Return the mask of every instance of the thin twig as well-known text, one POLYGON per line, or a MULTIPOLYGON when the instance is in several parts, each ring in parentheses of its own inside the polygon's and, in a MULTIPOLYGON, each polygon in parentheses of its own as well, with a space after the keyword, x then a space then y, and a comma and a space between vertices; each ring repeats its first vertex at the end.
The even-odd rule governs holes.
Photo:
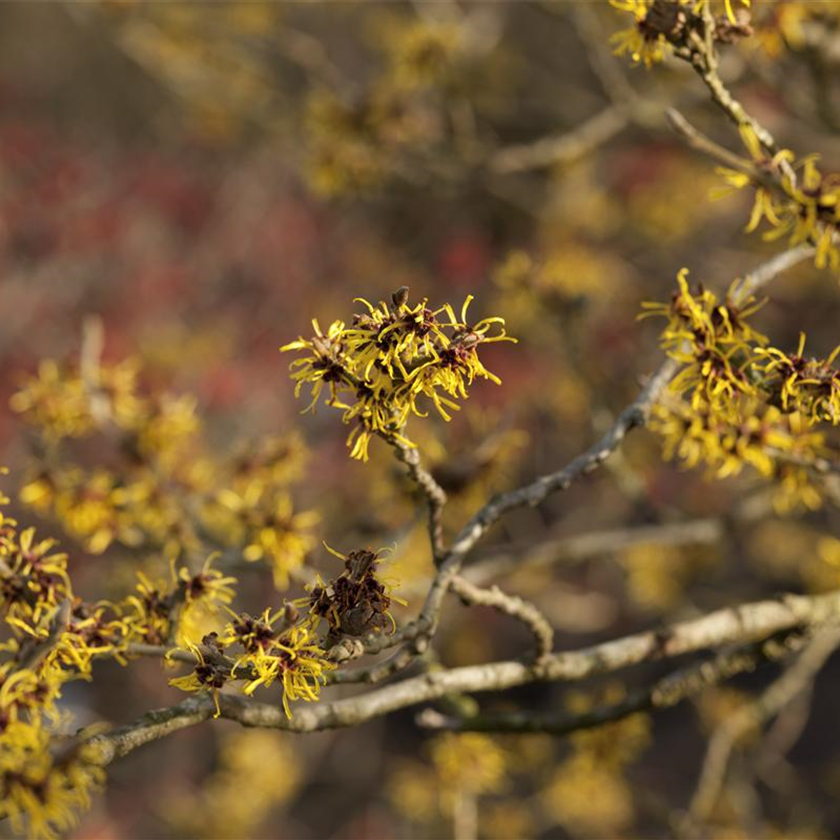
POLYGON ((732 152, 709 138, 690 123, 678 109, 670 107, 665 110, 666 119, 675 132, 685 141, 688 146, 727 167, 744 173, 757 182, 774 187, 779 185, 765 173, 764 173, 752 162, 732 152))
POLYGON ((502 174, 511 174, 573 162, 614 137, 628 125, 630 120, 626 109, 613 105, 608 105, 594 115, 568 131, 553 136, 541 138, 533 142, 505 147, 495 152, 486 163, 491 172, 502 174))
POLYGON ((486 589, 478 586, 459 574, 452 579, 451 590, 468 605, 491 607, 522 622, 528 629, 534 638, 536 647, 536 662, 542 661, 553 649, 554 632, 549 621, 534 604, 518 596, 503 592, 497 585, 486 589))
POLYGON ((429 533, 435 562, 439 562, 444 552, 444 539, 442 519, 444 509, 447 499, 446 493, 429 471, 423 467, 418 449, 396 441, 394 445, 396 457, 407 467, 409 475, 424 495, 428 507, 429 533))
POLYGON ((810 686, 828 659, 840 644, 840 628, 834 627, 824 630, 814 639, 794 664, 765 690, 757 700, 730 716, 715 730, 708 747, 697 788, 689 807, 686 827, 701 826, 707 822, 716 803, 725 779, 730 756, 737 739, 753 728, 761 725, 773 717, 810 686))
POLYGON ((508 546, 484 557, 464 570, 463 576, 479 585, 525 567, 538 568, 561 563, 576 563, 641 544, 674 545, 706 545, 719 543, 726 531, 726 521, 722 518, 712 517, 686 521, 629 527, 551 538, 527 550, 517 550, 516 546, 508 546))

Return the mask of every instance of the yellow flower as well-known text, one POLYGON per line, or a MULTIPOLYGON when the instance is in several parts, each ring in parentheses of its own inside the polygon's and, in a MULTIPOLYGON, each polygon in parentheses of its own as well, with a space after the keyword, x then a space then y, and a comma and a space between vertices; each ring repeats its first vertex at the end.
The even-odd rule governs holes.
POLYGON ((184 648, 196 657, 196 666, 190 674, 169 680, 170 685, 183 691, 194 692, 209 690, 213 697, 216 709, 214 717, 218 718, 221 714, 219 704, 218 693, 231 676, 231 670, 226 666, 207 660, 201 647, 188 639, 184 641, 184 648))
POLYGON ((703 402, 722 410, 738 396, 755 394, 755 385, 750 376, 757 346, 764 345, 768 340, 750 326, 747 319, 761 307, 752 297, 742 301, 738 297, 734 283, 724 302, 719 302, 715 294, 701 287, 695 294, 689 291, 686 268, 678 274, 679 291, 675 293, 670 304, 643 303, 644 312, 639 316, 664 315, 669 322, 661 334, 661 344, 670 357, 682 363, 683 367, 671 383, 670 392, 689 395, 692 406, 696 408, 703 402))
POLYGON ((52 751, 48 732, 35 724, 18 721, 8 727, 0 740, 0 818, 9 818, 13 831, 22 835, 50 840, 69 831, 78 821, 77 813, 90 807, 90 794, 103 785, 105 773, 96 763, 95 749, 82 744, 65 751, 52 751))
POLYGON ((722 167, 716 171, 724 178, 725 186, 712 192, 715 198, 746 187, 755 188, 755 198, 746 231, 753 232, 765 220, 770 226, 763 236, 768 242, 787 236, 790 247, 809 241, 816 246, 815 263, 819 269, 828 266, 834 269, 840 268, 840 255, 835 240, 840 222, 840 175, 833 173, 824 176, 817 167, 818 156, 811 155, 797 162, 793 153, 785 148, 771 157, 767 155, 752 126, 743 123, 740 127, 741 138, 757 170, 767 175, 778 184, 770 184, 743 171, 722 167), (794 169, 801 170, 795 181, 792 175, 794 169))
POLYGON ((89 434, 95 427, 84 385, 81 379, 60 368, 54 360, 43 360, 39 366, 37 376, 30 378, 21 390, 14 394, 10 401, 11 408, 22 415, 26 421, 40 428, 45 438, 52 443, 67 437, 77 438, 89 434))
POLYGON ((248 670, 251 675, 243 689, 248 696, 261 686, 269 686, 276 680, 280 681, 283 691, 283 706, 287 717, 291 718, 290 700, 315 701, 319 699, 321 686, 327 681, 324 673, 336 667, 327 659, 308 621, 288 628, 289 610, 285 609, 272 614, 267 608, 258 620, 246 614, 239 615, 227 626, 220 640, 222 646, 238 644, 246 651, 236 659, 231 670, 231 677, 235 678, 237 671, 248 670), (274 623, 283 618, 279 627, 275 628, 274 623))
POLYGON ((39 623, 45 612, 54 609, 59 603, 72 595, 71 585, 67 572, 67 554, 51 552, 56 543, 53 539, 35 541, 35 529, 31 527, 19 533, 0 536, 0 553, 10 573, 0 578, 0 601, 8 616, 25 619, 35 624, 39 623))
POLYGON ((435 738, 430 745, 431 758, 440 780, 442 791, 450 794, 456 790, 473 795, 495 792, 501 789, 506 781, 507 761, 505 752, 488 736, 478 733, 466 733, 462 734, 446 733, 435 738))
POLYGON ((266 561, 271 565, 276 587, 281 590, 289 587, 290 577, 303 567, 307 554, 315 543, 310 530, 320 519, 316 511, 295 511, 291 495, 284 490, 267 488, 260 482, 250 482, 241 493, 228 488, 218 491, 215 500, 203 509, 203 519, 210 531, 226 545, 232 547, 242 546, 242 557, 249 562, 266 561))
POLYGON ((325 404, 342 411, 342 422, 354 425, 346 441, 352 457, 367 461, 370 441, 374 434, 404 446, 414 445, 403 433, 410 415, 427 416, 421 399, 427 400, 447 421, 459 406, 458 400, 467 398, 469 387, 478 376, 497 383, 501 380, 484 367, 479 358, 478 347, 483 344, 512 339, 505 334, 503 318, 489 317, 474 324, 467 323, 467 311, 473 296, 467 298, 458 317, 448 304, 435 310, 429 309, 425 299, 412 306, 408 305, 408 289, 404 287, 394 293, 391 306, 381 301, 377 306, 358 298, 368 311, 355 316, 349 329, 343 321, 334 321, 324 335, 317 321, 313 321, 315 335, 309 339, 301 338, 282 347, 282 351, 297 350, 307 354, 290 364, 297 397, 305 384, 311 385, 311 401, 305 410, 313 410, 327 383, 330 391, 325 404))

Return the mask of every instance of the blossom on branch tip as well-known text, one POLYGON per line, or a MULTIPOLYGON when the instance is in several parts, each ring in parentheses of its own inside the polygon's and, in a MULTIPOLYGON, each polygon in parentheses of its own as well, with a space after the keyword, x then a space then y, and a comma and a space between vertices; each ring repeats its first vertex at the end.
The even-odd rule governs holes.
POLYGON ((359 297, 367 312, 355 315, 349 328, 343 321, 334 321, 324 334, 317 320, 313 321, 314 337, 300 338, 280 348, 306 353, 289 365, 297 397, 308 383, 311 399, 305 411, 313 410, 328 384, 327 405, 342 411, 342 422, 354 425, 346 441, 353 458, 367 461, 369 442, 375 434, 398 446, 414 446, 404 431, 410 416, 426 417, 429 403, 447 421, 478 377, 500 384, 500 380, 483 365, 478 355, 480 345, 501 341, 516 341, 505 333, 503 318, 492 317, 470 324, 466 315, 473 296, 468 296, 458 316, 449 304, 432 311, 424 300, 409 306, 407 286, 395 291, 390 305, 381 301, 377 306, 359 297))

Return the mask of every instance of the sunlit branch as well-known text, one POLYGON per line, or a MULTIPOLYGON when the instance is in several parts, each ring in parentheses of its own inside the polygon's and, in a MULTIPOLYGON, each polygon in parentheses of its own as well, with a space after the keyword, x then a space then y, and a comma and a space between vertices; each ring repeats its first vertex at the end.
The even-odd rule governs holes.
MULTIPOLYGON (((499 691, 536 682, 582 680, 593 676, 611 673, 646 662, 663 661, 702 650, 766 640, 777 633, 818 626, 840 619, 840 590, 817 596, 786 595, 776 599, 740 605, 716 611, 700 618, 628 636, 578 650, 553 654, 536 663, 506 661, 429 672, 350 698, 297 707, 289 720, 280 706, 256 702, 223 692, 219 698, 221 716, 246 725, 305 732, 352 726, 412 706, 437 700, 449 694, 499 691)), ((170 708, 150 713, 134 723, 91 739, 102 749, 103 763, 157 738, 211 718, 215 711, 212 696, 201 694, 170 708)))

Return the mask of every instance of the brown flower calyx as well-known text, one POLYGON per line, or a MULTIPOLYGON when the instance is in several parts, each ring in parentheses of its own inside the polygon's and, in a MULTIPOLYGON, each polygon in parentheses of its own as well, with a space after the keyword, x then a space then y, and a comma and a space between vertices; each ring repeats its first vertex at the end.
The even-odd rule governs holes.
POLYGON ((379 553, 365 548, 348 553, 344 572, 327 585, 313 587, 310 596, 310 608, 312 613, 326 620, 333 635, 363 636, 370 632, 382 631, 393 624, 389 611, 391 600, 385 585, 376 578, 376 570, 379 553))

